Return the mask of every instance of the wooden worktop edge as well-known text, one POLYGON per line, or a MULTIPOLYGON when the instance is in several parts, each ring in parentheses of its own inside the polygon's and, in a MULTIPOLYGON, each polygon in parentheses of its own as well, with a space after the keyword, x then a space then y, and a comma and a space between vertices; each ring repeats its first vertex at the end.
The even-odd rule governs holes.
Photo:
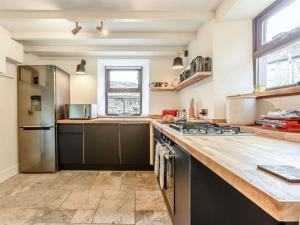
POLYGON ((101 124, 110 123, 127 124, 150 124, 152 120, 150 118, 140 119, 127 119, 129 120, 123 119, 119 119, 115 118, 117 119, 103 119, 85 120, 66 120, 68 119, 63 120, 59 120, 55 123, 60 124, 101 124))
POLYGON ((253 184, 250 183, 246 180, 231 171, 218 163, 212 159, 201 153, 201 149, 196 149, 184 142, 183 138, 172 134, 168 131, 163 128, 162 125, 157 122, 152 122, 153 126, 158 129, 181 147, 184 149, 200 162, 202 163, 211 170, 249 199, 261 208, 267 213, 275 219, 281 222, 291 222, 298 221, 300 216, 299 214, 300 210, 300 203, 287 202, 283 202, 279 201, 258 188, 253 184))

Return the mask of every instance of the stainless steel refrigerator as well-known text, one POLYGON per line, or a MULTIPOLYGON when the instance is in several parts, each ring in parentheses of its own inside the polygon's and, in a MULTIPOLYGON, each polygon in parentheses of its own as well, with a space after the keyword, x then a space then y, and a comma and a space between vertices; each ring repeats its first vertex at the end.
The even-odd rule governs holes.
POLYGON ((64 114, 64 104, 70 104, 70 75, 54 65, 39 65, 37 66, 18 66, 18 128, 19 172, 54 172, 57 170, 56 127, 56 121, 63 118, 64 114))

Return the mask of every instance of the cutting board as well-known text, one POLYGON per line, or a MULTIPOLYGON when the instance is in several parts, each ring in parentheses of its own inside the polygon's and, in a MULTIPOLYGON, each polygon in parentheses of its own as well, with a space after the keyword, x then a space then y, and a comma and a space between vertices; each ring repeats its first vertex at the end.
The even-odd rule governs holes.
POLYGON ((288 182, 293 183, 300 183, 300 169, 289 165, 258 165, 257 168, 271 174, 280 178, 288 182))

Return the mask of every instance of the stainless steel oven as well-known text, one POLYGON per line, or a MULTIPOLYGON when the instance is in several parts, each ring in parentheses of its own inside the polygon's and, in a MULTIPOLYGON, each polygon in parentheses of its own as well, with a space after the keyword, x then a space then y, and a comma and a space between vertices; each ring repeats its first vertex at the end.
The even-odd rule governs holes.
POLYGON ((175 154, 173 150, 173 146, 174 146, 172 141, 166 137, 165 136, 162 140, 162 144, 166 150, 164 155, 166 164, 165 165, 165 185, 164 190, 163 190, 167 199, 167 202, 174 216, 175 213, 175 186, 175 159, 175 154))

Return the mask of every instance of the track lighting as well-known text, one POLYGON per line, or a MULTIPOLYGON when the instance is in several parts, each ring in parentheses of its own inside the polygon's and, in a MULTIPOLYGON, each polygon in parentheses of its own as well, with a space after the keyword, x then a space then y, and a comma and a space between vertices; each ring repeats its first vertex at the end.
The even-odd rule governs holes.
POLYGON ((74 23, 76 24, 76 27, 73 29, 72 30, 73 35, 76 35, 82 28, 82 27, 78 25, 78 22, 74 23))
POLYGON ((108 34, 108 30, 106 29, 104 29, 104 23, 102 20, 100 26, 97 26, 96 29, 97 31, 102 33, 103 35, 107 35, 108 34))

